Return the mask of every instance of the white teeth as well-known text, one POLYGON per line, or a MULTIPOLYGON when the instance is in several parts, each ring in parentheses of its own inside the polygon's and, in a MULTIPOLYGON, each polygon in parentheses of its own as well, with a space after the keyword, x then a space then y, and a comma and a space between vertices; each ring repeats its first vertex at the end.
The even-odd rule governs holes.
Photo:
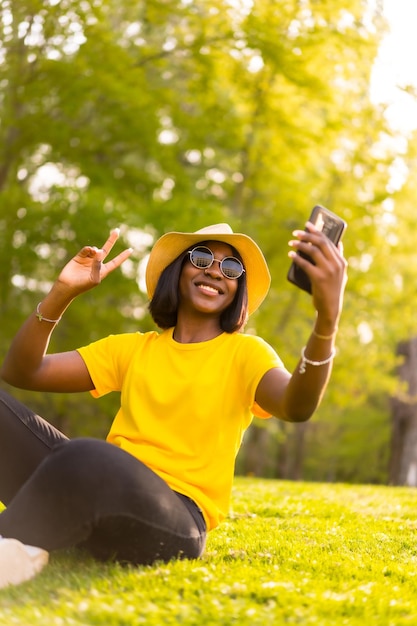
POLYGON ((204 290, 208 291, 212 293, 219 293, 218 290, 207 285, 199 285, 200 288, 204 290))

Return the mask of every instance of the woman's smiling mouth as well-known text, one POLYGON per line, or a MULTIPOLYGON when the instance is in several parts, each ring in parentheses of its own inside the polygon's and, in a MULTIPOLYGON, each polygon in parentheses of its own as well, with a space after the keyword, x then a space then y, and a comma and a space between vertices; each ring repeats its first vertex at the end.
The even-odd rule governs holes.
POLYGON ((199 282, 195 284, 199 289, 208 293, 213 294, 222 294, 223 292, 218 288, 213 286, 206 283, 199 282))

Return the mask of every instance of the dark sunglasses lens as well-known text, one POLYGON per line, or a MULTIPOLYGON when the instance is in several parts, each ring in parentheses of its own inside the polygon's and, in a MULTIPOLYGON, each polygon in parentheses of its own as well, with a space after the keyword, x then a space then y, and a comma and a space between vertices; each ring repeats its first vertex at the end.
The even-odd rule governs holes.
POLYGON ((198 268, 206 268, 210 266, 213 261, 213 257, 212 253, 208 250, 203 248, 195 248, 190 255, 190 259, 193 265, 198 268))
POLYGON ((230 257, 223 259, 221 265, 221 269, 224 275, 228 278, 234 279, 238 278, 242 275, 243 271, 243 267, 240 261, 236 259, 230 257))

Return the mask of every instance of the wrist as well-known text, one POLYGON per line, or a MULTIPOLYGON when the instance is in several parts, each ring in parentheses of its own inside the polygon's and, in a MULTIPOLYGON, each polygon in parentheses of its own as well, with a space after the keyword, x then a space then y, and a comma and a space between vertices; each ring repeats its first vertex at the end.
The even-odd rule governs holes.
POLYGON ((41 308, 42 302, 39 302, 36 308, 36 316, 39 322, 45 322, 53 324, 58 324, 62 318, 62 315, 55 319, 47 318, 49 317, 44 316, 41 310, 41 308))
POLYGON ((69 294, 67 289, 61 289, 60 285, 55 282, 49 293, 44 296, 44 297, 37 305, 35 313, 39 321, 45 321, 58 323, 66 309, 75 297, 69 294))
POLYGON ((299 366, 299 373, 304 374, 306 370, 306 366, 309 365, 316 367, 328 365, 332 362, 336 354, 336 349, 333 347, 328 357, 324 359, 320 360, 313 360, 306 357, 305 353, 306 347, 301 350, 301 360, 299 366))
POLYGON ((75 299, 78 294, 71 289, 64 283, 62 283, 58 278, 53 284, 50 291, 44 297, 42 301, 49 306, 53 307, 62 308, 63 310, 75 299))
POLYGON ((334 316, 324 317, 320 315, 317 315, 313 328, 313 334, 317 336, 320 335, 331 338, 331 337, 335 336, 338 330, 339 316, 334 316))
POLYGON ((330 340, 334 339, 336 335, 338 330, 338 326, 336 325, 332 330, 328 329, 324 332, 319 332, 319 330, 315 326, 312 331, 312 335, 319 339, 324 340, 330 340))

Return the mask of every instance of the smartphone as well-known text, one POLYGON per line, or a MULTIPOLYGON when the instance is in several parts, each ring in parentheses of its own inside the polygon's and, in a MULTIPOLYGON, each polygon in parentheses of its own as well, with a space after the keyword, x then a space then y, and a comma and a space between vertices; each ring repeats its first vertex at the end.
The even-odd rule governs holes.
MULTIPOLYGON (((315 205, 308 220, 315 225, 317 229, 321 231, 336 245, 341 238, 343 233, 348 224, 340 217, 323 206, 315 205)), ((293 262, 290 267, 286 278, 293 284, 311 294, 312 289, 310 280, 306 273, 293 262)), ((298 251, 297 253, 309 261, 314 264, 313 260, 306 254, 298 251)))

